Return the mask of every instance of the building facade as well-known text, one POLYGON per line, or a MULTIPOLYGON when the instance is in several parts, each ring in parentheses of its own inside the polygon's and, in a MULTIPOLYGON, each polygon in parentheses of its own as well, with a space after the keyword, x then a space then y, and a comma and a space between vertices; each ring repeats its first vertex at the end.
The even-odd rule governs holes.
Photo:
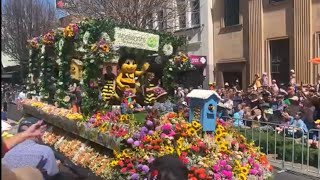
POLYGON ((296 73, 298 83, 315 83, 317 74, 320 73, 320 69, 319 65, 312 65, 309 61, 311 58, 320 56, 320 0, 213 0, 212 4, 213 30, 213 52, 214 78, 220 85, 226 82, 233 84, 237 78, 243 88, 252 82, 255 74, 261 75, 265 71, 268 75, 270 80, 274 79, 281 83, 285 83, 289 82, 289 70, 294 69, 296 73))

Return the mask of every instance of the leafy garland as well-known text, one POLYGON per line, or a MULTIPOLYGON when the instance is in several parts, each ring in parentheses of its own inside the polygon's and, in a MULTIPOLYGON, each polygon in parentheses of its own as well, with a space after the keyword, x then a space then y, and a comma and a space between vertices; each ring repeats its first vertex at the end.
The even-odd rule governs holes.
POLYGON ((78 35, 78 26, 75 24, 71 24, 65 28, 62 34, 60 32, 58 39, 61 39, 55 43, 55 48, 57 52, 58 56, 57 62, 59 66, 59 71, 57 87, 56 97, 55 99, 59 106, 59 107, 68 108, 70 105, 70 98, 68 95, 69 90, 69 86, 71 79, 70 71, 70 67, 72 56, 74 53, 74 42, 78 35))
POLYGON ((52 31, 48 32, 50 33, 45 34, 42 38, 42 42, 40 58, 41 67, 40 78, 40 82, 39 80, 40 86, 40 96, 41 96, 43 100, 47 101, 49 103, 53 103, 54 94, 55 90, 55 82, 56 80, 53 71, 54 63, 53 58, 54 60, 54 49, 51 47, 54 45, 56 32, 52 31))
POLYGON ((193 70, 196 68, 191 64, 190 60, 187 55, 181 52, 176 56, 175 56, 168 61, 165 66, 163 72, 164 72, 163 81, 163 85, 169 92, 173 91, 175 84, 176 84, 177 78, 180 72, 191 71, 189 70, 193 70))
POLYGON ((27 88, 29 94, 35 95, 39 90, 38 84, 34 81, 39 77, 40 70, 39 72, 39 52, 40 54, 39 44, 40 38, 33 38, 33 39, 29 41, 30 50, 29 66, 29 72, 27 82, 28 85, 27 88))

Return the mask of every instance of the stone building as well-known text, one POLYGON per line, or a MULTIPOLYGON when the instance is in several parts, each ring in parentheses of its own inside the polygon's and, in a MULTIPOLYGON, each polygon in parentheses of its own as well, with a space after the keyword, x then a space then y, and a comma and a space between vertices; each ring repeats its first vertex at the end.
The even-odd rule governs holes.
POLYGON ((244 88, 251 83, 256 73, 261 75, 264 71, 269 75, 269 79, 275 79, 279 82, 289 82, 289 70, 294 69, 296 73, 298 83, 314 83, 316 80, 316 76, 320 71, 320 66, 312 64, 308 62, 311 58, 320 56, 320 0, 213 0, 212 5, 213 29, 213 62, 215 79, 220 84, 227 82, 233 84, 237 78, 244 88))

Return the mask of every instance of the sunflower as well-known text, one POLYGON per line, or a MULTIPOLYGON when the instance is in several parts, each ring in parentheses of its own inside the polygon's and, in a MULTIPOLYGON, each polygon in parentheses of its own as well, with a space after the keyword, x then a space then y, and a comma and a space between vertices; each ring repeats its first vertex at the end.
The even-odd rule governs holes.
POLYGON ((176 150, 178 156, 182 155, 181 154, 181 151, 178 147, 176 150))
POLYGON ((249 172, 249 171, 248 167, 242 167, 240 168, 241 174, 247 175, 249 172))
POLYGON ((215 133, 216 136, 220 136, 223 132, 222 130, 218 128, 215 133))
POLYGON ((129 116, 127 115, 121 115, 120 118, 120 122, 124 122, 128 120, 129 118, 129 116))
POLYGON ((228 150, 228 148, 226 144, 221 144, 219 147, 221 152, 222 150, 224 152, 228 150))
POLYGON ((197 130, 201 128, 201 124, 197 121, 193 120, 195 121, 191 121, 193 122, 191 123, 193 127, 197 130))
POLYGON ((177 141, 177 148, 181 149, 182 147, 182 142, 181 141, 177 141))
POLYGON ((241 180, 247 180, 247 178, 246 174, 241 173, 238 175, 238 179, 241 180))
POLYGON ((191 127, 192 128, 188 128, 187 133, 188 136, 192 136, 196 135, 197 131, 193 128, 191 127))
POLYGON ((216 137, 215 135, 215 141, 218 143, 222 141, 222 136, 221 135, 217 135, 216 137))

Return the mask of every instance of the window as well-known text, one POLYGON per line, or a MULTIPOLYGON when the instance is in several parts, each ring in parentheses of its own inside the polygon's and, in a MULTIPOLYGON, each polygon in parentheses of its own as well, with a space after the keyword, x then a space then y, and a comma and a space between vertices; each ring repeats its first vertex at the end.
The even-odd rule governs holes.
POLYGON ((158 29, 161 30, 167 29, 166 28, 166 22, 164 18, 164 11, 159 11, 157 14, 158 29))
POLYGON ((239 0, 224 0, 224 11, 225 9, 224 16, 224 26, 226 27, 236 25, 240 24, 239 23, 239 0))
POLYGON ((191 8, 191 22, 192 26, 199 25, 200 23, 200 4, 199 0, 193 0, 190 2, 191 8))
POLYGON ((274 3, 278 3, 286 0, 269 0, 270 5, 271 4, 274 3))
POLYGON ((186 15, 186 11, 187 7, 186 4, 186 0, 177 0, 178 14, 179 25, 179 29, 183 29, 186 28, 187 22, 186 15))

